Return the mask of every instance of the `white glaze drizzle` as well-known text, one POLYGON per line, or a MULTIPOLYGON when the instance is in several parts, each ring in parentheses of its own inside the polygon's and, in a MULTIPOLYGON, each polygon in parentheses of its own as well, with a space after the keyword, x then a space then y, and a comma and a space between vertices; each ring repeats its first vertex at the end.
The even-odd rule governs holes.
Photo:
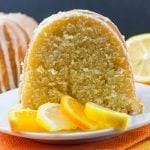
POLYGON ((12 25, 13 27, 13 25, 9 23, 10 24, 6 24, 9 25, 9 28, 7 28, 8 32, 10 32, 9 36, 10 36, 12 44, 12 47, 14 51, 14 54, 16 67, 17 71, 16 69, 17 73, 17 85, 19 82, 19 78, 21 69, 20 71, 20 67, 19 56, 19 51, 17 46, 18 46, 17 38, 15 34, 12 25))
MULTIPOLYGON (((23 55, 25 55, 25 54, 27 50, 27 44, 28 44, 25 36, 26 36, 20 28, 15 24, 11 22, 8 23, 11 24, 11 28, 13 29, 14 33, 12 33, 16 36, 13 36, 18 38, 15 40, 19 40, 16 42, 20 42, 18 43, 20 44, 23 55)), ((17 69, 17 76, 18 74, 17 79, 18 79, 17 83, 19 83, 20 79, 19 78, 21 72, 20 67, 19 54, 18 56, 19 51, 17 46, 16 51, 17 55, 15 56, 16 60, 16 65, 18 66, 17 69)), ((14 46, 16 45, 14 44, 13 44, 14 46)))
MULTIPOLYGON (((0 85, 1 89, 2 92, 6 91, 5 84, 4 86, 3 79, 3 75, 0 71, 0 85)), ((2 64, 0 62, 0 70, 1 72, 2 70, 2 64)), ((0 29, 2 26, 2 24, 0 24, 0 29)), ((0 44, 1 42, 1 38, 0 39, 0 44)), ((0 35, 1 36, 1 33, 0 35)), ((2 50, 2 47, 1 48, 2 50)))
POLYGON ((17 23, 18 24, 24 29, 25 29, 25 30, 30 38, 31 38, 31 37, 33 33, 33 31, 37 26, 38 25, 36 21, 32 18, 31 17, 21 13, 10 13, 6 16, 4 17, 6 17, 12 21, 17 23))
MULTIPOLYGON (((6 69, 8 74, 9 85, 10 89, 15 88, 15 82, 13 76, 13 71, 11 67, 11 64, 9 56, 8 47, 8 42, 5 37, 4 28, 4 23, 7 27, 7 30, 9 33, 10 38, 12 43, 12 47, 14 51, 15 62, 17 70, 17 82, 19 85, 20 78, 19 78, 21 71, 19 56, 19 52, 21 49, 24 56, 27 50, 28 44, 27 38, 30 38, 34 28, 37 26, 37 22, 30 17, 27 16, 19 13, 14 13, 12 14, 5 15, 0 18, 0 43, 1 47, 4 57, 4 61, 6 65, 6 69), (19 49, 18 50, 18 46, 19 44, 21 48, 19 49), (24 25, 24 21, 26 21, 25 23, 24 25), (27 36, 29 37, 26 37, 27 36)), ((4 84, 4 80, 2 74, 0 74, 0 83, 1 91, 3 92, 7 90, 4 84)))
POLYGON ((32 49, 32 46, 38 35, 45 27, 53 23, 53 22, 62 18, 67 18, 75 16, 83 16, 94 19, 95 20, 101 23, 102 24, 114 34, 117 39, 120 43, 125 55, 127 55, 125 49, 122 39, 120 39, 120 37, 118 35, 107 22, 108 21, 110 21, 110 19, 106 17, 103 17, 104 20, 103 20, 99 18, 95 17, 96 16, 89 13, 88 15, 88 13, 86 14, 83 13, 85 11, 86 12, 91 12, 87 10, 78 10, 80 11, 73 12, 69 11, 71 12, 61 12, 61 11, 56 14, 54 14, 49 17, 45 19, 39 24, 38 29, 37 27, 34 31, 34 34, 32 42, 29 49, 29 53, 30 53, 30 49, 32 49), (81 11, 82 11, 83 11, 82 14, 81 11))
POLYGON ((5 37, 4 28, 3 30, 4 26, 3 22, 2 22, 0 30, 0 42, 1 46, 4 56, 4 61, 5 59, 7 74, 8 72, 9 85, 11 89, 14 88, 15 88, 15 83, 14 82, 12 70, 10 60, 9 58, 8 47, 7 41, 5 37))
POLYGON ((20 44, 20 47, 21 45, 23 52, 22 50, 23 54, 24 55, 25 55, 27 48, 27 43, 28 45, 25 35, 22 30, 24 29, 21 30, 18 24, 16 25, 14 22, 10 21, 9 20, 9 25, 10 23, 12 28, 15 32, 17 38, 18 36, 18 40, 20 44))
MULTIPOLYGON (((3 80, 2 73, 0 72, 0 84, 1 90, 2 92, 6 91, 6 89, 4 85, 3 80)), ((2 70, 1 64, 0 63, 0 68, 1 66, 0 71, 3 71, 2 70)))

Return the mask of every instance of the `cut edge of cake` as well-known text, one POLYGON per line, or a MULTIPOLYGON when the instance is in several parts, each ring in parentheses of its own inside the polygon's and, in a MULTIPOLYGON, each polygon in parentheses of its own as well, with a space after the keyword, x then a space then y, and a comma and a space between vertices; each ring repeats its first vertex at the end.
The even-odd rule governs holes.
MULTIPOLYGON (((130 64, 130 62, 127 51, 125 43, 123 37, 120 33, 117 27, 107 18, 96 13, 86 10, 71 10, 73 11, 64 12, 60 12, 49 17, 43 21, 42 22, 36 30, 34 34, 34 36, 30 44, 30 47, 24 63, 23 77, 20 90, 22 93, 22 86, 24 82, 25 78, 26 70, 28 67, 28 63, 27 65, 28 59, 28 58, 30 55, 31 49, 32 51, 32 46, 34 45, 34 41, 38 38, 39 33, 41 33, 44 28, 56 21, 64 17, 77 16, 85 16, 93 19, 97 21, 98 21, 106 26, 116 37, 122 47, 124 54, 126 57, 129 63, 130 64)), ((132 104, 130 112, 133 112, 138 113, 142 112, 143 108, 141 102, 137 101, 135 97, 134 96, 134 100, 132 100, 132 104)), ((130 65, 129 65, 128 66, 128 71, 131 76, 131 83, 130 83, 135 96, 135 89, 133 80, 132 69, 130 65)), ((21 99, 22 101, 22 96, 21 99)))

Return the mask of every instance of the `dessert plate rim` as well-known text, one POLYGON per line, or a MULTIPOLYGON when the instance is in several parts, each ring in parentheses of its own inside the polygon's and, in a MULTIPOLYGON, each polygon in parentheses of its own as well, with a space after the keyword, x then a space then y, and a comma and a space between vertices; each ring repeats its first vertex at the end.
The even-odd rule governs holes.
MULTIPOLYGON (((127 129, 128 130, 121 131, 117 131, 111 128, 111 129, 100 130, 83 132, 84 131, 70 132, 66 132, 68 133, 63 132, 59 132, 55 133, 54 132, 50 133, 46 133, 24 132, 13 132, 11 131, 9 126, 7 114, 9 110, 13 107, 19 106, 18 105, 18 99, 17 97, 18 93, 18 89, 13 89, 15 90, 11 90, 2 94, 0 94, 0 114, 2 114, 2 118, 0 120, 0 132, 19 137, 22 137, 47 143, 67 144, 84 143, 95 141, 102 140, 114 137, 124 133, 131 130, 142 126, 150 123, 150 108, 146 108, 145 112, 143 114, 139 115, 131 116, 132 120, 136 119, 137 117, 140 118, 138 122, 136 123, 131 123, 127 129), (148 118, 145 117, 149 116, 148 117, 148 118)), ((146 101, 150 96, 150 86, 142 84, 136 83, 137 96, 141 96, 143 98, 144 106, 146 107, 147 103, 150 104, 150 102, 146 101)))

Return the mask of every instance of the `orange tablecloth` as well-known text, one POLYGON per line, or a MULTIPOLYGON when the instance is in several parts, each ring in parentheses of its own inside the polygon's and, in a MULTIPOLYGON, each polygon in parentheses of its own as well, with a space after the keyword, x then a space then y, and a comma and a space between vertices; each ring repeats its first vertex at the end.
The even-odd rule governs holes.
POLYGON ((119 136, 112 139, 107 140, 98 142, 85 144, 75 145, 53 145, 40 143, 30 140, 22 138, 12 136, 1 133, 0 134, 0 149, 7 150, 101 150, 99 149, 108 150, 122 150, 130 148, 134 150, 134 145, 136 148, 136 150, 140 147, 140 150, 144 145, 144 149, 142 150, 149 150, 150 148, 150 140, 149 142, 150 134, 150 125, 149 125, 136 129, 124 134, 124 135, 119 136), (145 145, 141 144, 142 141, 146 142, 145 143, 145 145))
POLYGON ((150 138, 148 138, 143 141, 135 145, 128 149, 129 150, 150 150, 150 138))

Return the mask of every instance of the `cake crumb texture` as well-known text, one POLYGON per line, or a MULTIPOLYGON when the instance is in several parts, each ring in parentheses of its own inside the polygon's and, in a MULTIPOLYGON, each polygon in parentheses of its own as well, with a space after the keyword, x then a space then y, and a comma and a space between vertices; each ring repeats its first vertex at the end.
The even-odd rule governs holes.
POLYGON ((128 113, 133 112, 140 112, 140 104, 135 99, 135 92, 133 84, 132 74, 124 47, 113 32, 101 22, 93 18, 82 15, 77 16, 73 15, 69 17, 63 17, 54 21, 42 29, 31 43, 25 63, 24 68, 24 78, 22 82, 21 97, 21 101, 24 107, 36 109, 42 104, 48 102, 60 102, 61 97, 64 95, 68 95, 73 97, 82 103, 93 102, 101 105, 116 111, 128 113))

